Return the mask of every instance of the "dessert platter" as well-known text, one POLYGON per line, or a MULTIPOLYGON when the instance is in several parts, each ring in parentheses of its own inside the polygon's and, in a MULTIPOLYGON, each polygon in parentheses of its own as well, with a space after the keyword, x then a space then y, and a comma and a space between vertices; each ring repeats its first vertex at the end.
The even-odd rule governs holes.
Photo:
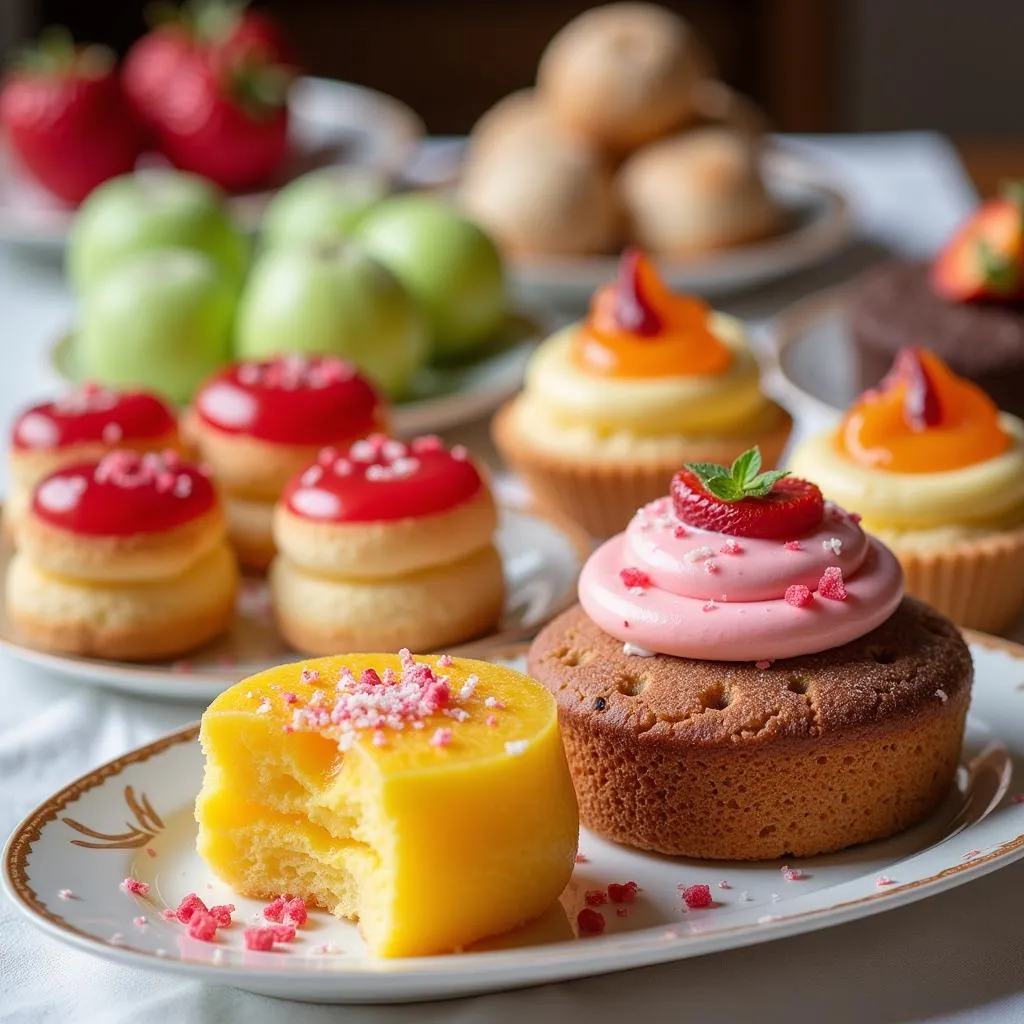
POLYGON ((508 256, 515 284, 530 301, 578 305, 612 273, 615 255, 623 244, 638 244, 653 254, 670 285, 707 294, 751 286, 825 258, 848 240, 849 225, 844 197, 813 165, 767 139, 767 117, 751 102, 720 81, 707 48, 684 18, 655 4, 612 3, 586 11, 557 32, 540 57, 535 86, 509 95, 482 116, 472 130, 457 176, 457 201, 498 239, 508 256))
POLYGON ((290 649, 312 653, 393 647, 397 635, 416 649, 497 650, 527 635, 571 600, 575 580, 590 543, 580 529, 554 515, 495 506, 488 482, 466 451, 429 434, 406 442, 387 436, 389 408, 377 388, 352 365, 329 357, 282 357, 238 364, 215 373, 200 389, 193 407, 181 418, 155 393, 88 386, 25 410, 13 425, 10 458, 14 488, 4 511, 4 606, 0 621, 0 645, 17 657, 97 684, 178 699, 210 700, 240 674, 280 661, 290 649))
POLYGON ((17 827, 4 853, 3 884, 19 909, 53 937, 112 960, 302 1001, 389 1002, 452 997, 628 969, 780 938, 890 909, 964 883, 1024 856, 1024 797, 1014 791, 1014 776, 1024 769, 1023 648, 959 629, 905 591, 898 558, 811 482, 762 468, 753 448, 728 465, 690 465, 586 561, 577 605, 546 625, 520 660, 499 664, 437 654, 351 654, 298 661, 255 674, 222 693, 194 725, 123 756, 56 793, 17 827))

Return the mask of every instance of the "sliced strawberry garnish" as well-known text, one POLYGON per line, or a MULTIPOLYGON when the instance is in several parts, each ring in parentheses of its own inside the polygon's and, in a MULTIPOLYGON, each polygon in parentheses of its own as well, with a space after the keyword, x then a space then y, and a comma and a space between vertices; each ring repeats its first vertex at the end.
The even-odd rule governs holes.
POLYGON ((908 426, 915 431, 921 431, 927 428, 940 425, 942 421, 942 408, 939 393, 929 372, 921 349, 911 346, 900 350, 891 369, 881 383, 881 390, 887 391, 899 385, 905 386, 903 415, 908 426))
POLYGON ((939 295, 952 301, 967 302, 1018 298, 1023 290, 1022 265, 1024 261, 1024 208, 1019 184, 1004 188, 1004 195, 985 203, 957 232, 941 252, 932 269, 932 286, 939 295))
POLYGON ((816 485, 778 471, 760 473, 760 452, 753 448, 739 457, 730 468, 704 464, 687 466, 676 474, 671 487, 672 500, 677 517, 691 526, 735 536, 787 540, 810 533, 819 526, 823 517, 824 506, 822 494, 816 485))
POLYGON ((637 247, 628 247, 622 254, 616 286, 614 306, 614 318, 621 329, 630 333, 646 337, 656 336, 662 328, 662 318, 646 297, 644 286, 644 273, 648 260, 637 247))

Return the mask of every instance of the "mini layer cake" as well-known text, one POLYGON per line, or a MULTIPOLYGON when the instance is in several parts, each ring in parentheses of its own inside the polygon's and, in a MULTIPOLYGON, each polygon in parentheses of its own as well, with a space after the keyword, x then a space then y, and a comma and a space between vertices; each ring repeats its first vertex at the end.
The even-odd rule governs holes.
POLYGON ((148 660, 174 656, 201 645, 226 629, 233 615, 237 578, 235 559, 226 542, 224 519, 216 492, 206 475, 171 451, 162 454, 115 451, 98 461, 71 465, 42 480, 33 493, 30 506, 15 528, 18 551, 9 564, 5 590, 6 608, 11 621, 35 647, 111 659, 148 660))
POLYGON ((485 481, 462 447, 447 450, 437 437, 422 437, 407 444, 376 435, 353 444, 344 455, 330 448, 289 483, 274 515, 274 537, 279 553, 270 571, 271 596, 281 634, 297 649, 313 654, 366 649, 394 649, 403 641, 416 651, 432 650, 479 636, 497 623, 503 607, 504 585, 501 561, 492 539, 497 523, 495 504, 485 481))
POLYGON ((339 917, 355 919, 372 954, 391 958, 449 952, 537 917, 557 899, 573 871, 579 817, 559 733, 554 699, 534 681, 505 667, 443 656, 416 660, 404 649, 400 655, 352 655, 278 667, 245 680, 219 696, 204 714, 200 736, 207 768, 196 808, 199 853, 216 875, 248 897, 270 898, 287 891, 339 917))
POLYGON ((230 539, 244 568, 265 571, 274 556, 272 532, 273 507, 288 481, 313 460, 319 450, 327 445, 346 446, 360 438, 387 428, 387 408, 375 388, 349 363, 330 356, 304 356, 292 354, 265 361, 238 364, 222 370, 201 388, 186 419, 186 434, 212 468, 224 492, 230 539))
POLYGON ((31 491, 43 478, 67 465, 97 460, 116 448, 155 452, 180 448, 177 421, 174 411, 161 399, 148 391, 117 392, 92 384, 85 384, 58 400, 37 405, 24 411, 16 420, 12 431, 9 458, 11 488, 4 510, 5 527, 10 531, 29 503, 31 491))
POLYGON ((694 465, 678 473, 670 495, 640 510, 625 532, 598 548, 582 569, 579 605, 549 624, 530 647, 529 672, 554 692, 584 825, 612 840, 663 853, 710 859, 749 860, 815 855, 895 834, 921 821, 942 802, 956 773, 973 677, 970 651, 952 623, 919 602, 904 596, 899 563, 880 542, 863 534, 856 517, 824 501, 814 484, 775 473, 758 476, 756 453, 747 453, 730 469, 694 465))

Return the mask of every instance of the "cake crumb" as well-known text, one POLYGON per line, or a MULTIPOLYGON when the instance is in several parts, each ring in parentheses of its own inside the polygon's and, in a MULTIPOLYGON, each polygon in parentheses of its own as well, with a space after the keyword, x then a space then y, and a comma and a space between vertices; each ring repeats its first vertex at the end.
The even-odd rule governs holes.
POLYGON ((575 863, 578 864, 587 863, 589 859, 585 854, 581 852, 577 852, 575 856, 575 863))
POLYGON ((119 887, 123 893, 144 897, 148 896, 150 892, 150 888, 149 884, 127 876, 120 884, 119 887))
POLYGON ((516 741, 510 741, 505 743, 505 751, 508 755, 517 756, 525 753, 529 746, 529 740, 518 740, 516 741))
POLYGON ((784 543, 784 548, 789 551, 802 551, 802 544, 796 540, 791 540, 784 543))
POLYGON ((782 876, 785 881, 790 882, 801 880, 805 877, 801 869, 795 868, 791 868, 787 865, 781 869, 782 876))
POLYGON ((761 659, 755 662, 755 668, 762 671, 770 668, 772 663, 770 660, 761 659))
POLYGON ((876 878, 876 887, 881 888, 894 884, 894 880, 888 876, 885 875, 881 875, 876 878))
POLYGON ((1012 795, 1011 800, 1013 804, 1018 805, 1024 804, 1024 793, 1019 793, 1012 795))
POLYGON ((719 570, 717 563, 712 559, 706 559, 703 563, 703 569, 706 574, 711 575, 717 574, 719 570))
POLYGON ((256 951, 272 951, 274 944, 274 932, 272 928, 266 927, 254 927, 245 929, 243 936, 244 943, 247 950, 256 951))
POLYGON ((689 910, 709 908, 713 903, 710 887, 706 884, 696 884, 687 886, 681 885, 676 887, 679 895, 689 910))
POLYGON ((717 883, 717 888, 724 890, 728 890, 732 888, 730 884, 726 880, 722 880, 717 883))
POLYGON ((817 589, 818 594, 825 599, 837 601, 845 601, 848 597, 841 568, 837 566, 829 566, 824 571, 819 581, 817 589))
POLYGON ((57 890, 57 897, 62 900, 67 900, 78 899, 71 889, 65 888, 57 890))
POLYGON ((730 538, 725 541, 720 549, 720 553, 728 555, 737 555, 743 553, 744 550, 740 543, 734 539, 730 538))
POLYGON ((616 908, 616 915, 621 918, 627 917, 629 913, 629 908, 625 906, 620 906, 616 908))
POLYGON ((980 855, 981 851, 978 849, 970 849, 964 854, 963 859, 966 860, 972 859, 980 855))
POLYGON ((601 913, 591 908, 582 908, 577 915, 577 924, 580 935, 599 935, 604 932, 606 925, 605 919, 601 913))
POLYGON ((143 915, 140 915, 133 918, 133 924, 136 928, 143 929, 147 927, 149 922, 147 917, 143 915))
POLYGON ((935 695, 941 703, 945 704, 948 700, 948 694, 942 689, 940 688, 935 691, 935 695))
POLYGON ((636 881, 628 881, 622 884, 614 883, 610 883, 607 887, 607 893, 610 900, 614 903, 630 903, 634 902, 640 887, 636 881))
POLYGON ((217 920, 211 913, 197 909, 191 916, 187 926, 189 936, 200 941, 209 942, 214 940, 217 930, 217 920))
POLYGON ((584 897, 585 903, 589 906, 599 906, 605 904, 608 900, 608 893, 602 889, 593 889, 585 892, 584 897))
POLYGON ((794 607, 801 608, 808 607, 813 601, 813 595, 809 588, 801 584, 795 584, 788 587, 784 594, 784 599, 786 603, 794 607))

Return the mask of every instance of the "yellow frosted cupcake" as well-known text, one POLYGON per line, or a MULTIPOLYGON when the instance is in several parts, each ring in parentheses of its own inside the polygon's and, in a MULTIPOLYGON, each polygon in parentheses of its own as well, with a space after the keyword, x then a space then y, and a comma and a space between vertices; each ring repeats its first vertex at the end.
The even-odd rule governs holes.
POLYGON ((414 659, 406 649, 400 653, 339 656, 277 667, 242 681, 218 697, 203 715, 200 737, 207 765, 197 804, 198 851, 215 874, 243 895, 268 899, 285 892, 337 916, 357 920, 370 953, 387 958, 450 952, 538 917, 556 901, 573 871, 578 835, 578 811, 560 735, 554 698, 538 682, 505 667, 444 656, 414 659))
POLYGON ((629 249, 623 255, 618 280, 595 293, 588 318, 555 334, 540 346, 528 367, 525 390, 496 414, 494 440, 508 463, 525 478, 538 501, 572 517, 596 536, 609 536, 624 527, 637 508, 664 494, 677 467, 688 462, 729 463, 749 447, 760 446, 766 468, 776 465, 792 429, 789 414, 762 394, 758 366, 739 321, 710 309, 699 299, 672 294, 658 277, 655 268, 639 250, 629 249))
POLYGON ((963 626, 997 633, 1011 624, 1024 603, 1024 421, 1005 413, 977 386, 955 375, 938 356, 918 348, 906 348, 897 356, 892 369, 877 389, 869 390, 852 406, 837 429, 804 441, 793 454, 792 470, 817 482, 827 498, 861 513, 865 530, 879 537, 898 556, 905 573, 907 590, 963 626))

